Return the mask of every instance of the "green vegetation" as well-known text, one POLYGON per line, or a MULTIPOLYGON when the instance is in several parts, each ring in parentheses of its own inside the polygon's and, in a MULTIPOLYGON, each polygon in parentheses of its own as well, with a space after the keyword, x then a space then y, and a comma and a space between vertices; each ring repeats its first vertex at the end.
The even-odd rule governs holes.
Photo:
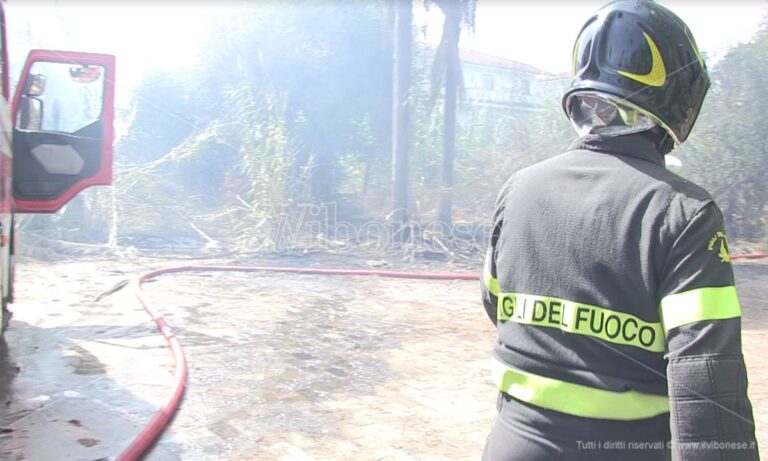
POLYGON ((727 227, 732 239, 768 242, 768 118, 765 113, 768 106, 768 24, 764 24, 761 30, 751 42, 734 48, 712 72, 713 84, 699 119, 689 141, 681 147, 679 156, 684 160, 684 175, 707 189, 713 196, 723 211, 727 227))
MULTIPOLYGON (((385 223, 392 218, 393 2, 371 1, 365 3, 311 2, 260 3, 257 8, 225 10, 218 18, 194 74, 149 74, 135 95, 126 133, 116 146, 115 188, 87 192, 58 219, 82 230, 76 238, 81 241, 110 241, 111 244, 128 244, 142 236, 178 239, 184 236, 199 243, 222 244, 242 251, 308 246, 322 242, 338 249, 351 243, 365 246, 371 234, 338 233, 340 220, 359 227, 371 221, 385 223)), ((486 224, 499 187, 513 171, 561 152, 575 136, 560 108, 557 96, 542 101, 542 110, 488 107, 458 98, 455 133, 444 133, 445 98, 436 93, 434 71, 457 52, 436 58, 434 48, 414 42, 407 102, 409 112, 408 218, 415 232, 409 234, 413 240, 442 235, 436 249, 450 251, 461 246, 443 233, 428 233, 426 229, 441 218, 458 226, 486 224), (447 161, 444 152, 447 138, 455 136, 455 151, 447 161)), ((730 235, 744 241, 768 242, 768 31, 765 28, 752 42, 734 49, 712 70, 713 87, 690 141, 676 152, 685 162, 684 174, 712 192, 724 211, 730 235)), ((462 23, 469 24, 474 1, 433 2, 453 15, 453 34, 462 23)))

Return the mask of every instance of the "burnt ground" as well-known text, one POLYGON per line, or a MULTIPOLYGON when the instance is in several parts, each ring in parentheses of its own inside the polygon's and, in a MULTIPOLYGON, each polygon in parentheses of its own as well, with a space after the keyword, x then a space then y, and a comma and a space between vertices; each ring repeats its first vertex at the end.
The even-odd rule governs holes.
MULTIPOLYGON (((489 377, 489 353, 495 334, 479 303, 477 282, 415 281, 377 278, 231 273, 167 275, 145 286, 145 293, 164 314, 184 345, 190 367, 188 387, 180 413, 147 460, 477 460, 494 415, 495 392, 489 377)), ((155 411, 170 390, 172 361, 164 342, 128 288, 99 297, 115 285, 149 268, 183 262, 116 255, 109 258, 77 258, 49 263, 26 258, 18 262, 16 312, 0 352, 0 460, 36 460, 89 461, 115 459, 155 411)), ((750 375, 750 395, 755 409, 759 443, 768 447, 768 360, 763 350, 768 332, 768 264, 739 264, 735 267, 744 313, 744 348, 750 375)), ((310 260, 309 264, 326 267, 368 268, 365 261, 340 259, 310 260)), ((439 267, 412 264, 407 269, 437 271, 439 267)), ((296 258, 286 261, 290 266, 307 263, 296 258)), ((242 264, 277 264, 255 259, 242 264)), ((468 272, 463 268, 443 267, 444 271, 468 272)))

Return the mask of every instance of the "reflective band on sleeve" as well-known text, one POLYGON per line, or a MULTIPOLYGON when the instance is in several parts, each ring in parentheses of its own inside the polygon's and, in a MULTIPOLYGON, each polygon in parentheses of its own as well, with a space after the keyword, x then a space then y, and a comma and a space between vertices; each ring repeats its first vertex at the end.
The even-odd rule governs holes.
POLYGON ((511 321, 522 324, 560 329, 566 332, 594 337, 612 343, 632 346, 654 352, 663 352, 665 340, 661 322, 647 322, 631 314, 557 298, 516 293, 500 293, 497 303, 497 317, 499 321, 511 321))
POLYGON ((492 364, 495 381, 499 389, 517 399, 537 406, 576 416, 601 419, 630 421, 649 418, 669 412, 668 397, 644 393, 632 390, 621 392, 609 391, 537 375, 509 367, 494 359, 492 364))
POLYGON ((500 291, 498 279, 492 276, 492 274, 486 268, 484 272, 484 284, 488 291, 494 295, 498 297, 500 291))
POLYGON ((684 325, 700 321, 729 319, 741 316, 741 310, 736 288, 732 285, 723 287, 706 287, 666 296, 661 300, 660 312, 665 331, 684 325))

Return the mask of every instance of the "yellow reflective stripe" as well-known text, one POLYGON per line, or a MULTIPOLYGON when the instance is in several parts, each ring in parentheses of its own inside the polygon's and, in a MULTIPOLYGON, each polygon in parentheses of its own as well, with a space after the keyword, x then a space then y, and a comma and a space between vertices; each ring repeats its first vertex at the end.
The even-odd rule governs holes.
POLYGON ((576 76, 577 70, 577 61, 578 53, 580 45, 581 36, 579 36, 575 44, 572 55, 572 76, 576 76))
POLYGON ((706 287, 666 296, 661 300, 660 312, 665 331, 684 325, 700 321, 729 319, 741 316, 741 310, 736 288, 732 285, 723 287, 706 287))
POLYGON ((567 300, 550 297, 517 293, 500 293, 497 302, 497 317, 499 321, 511 321, 522 324, 554 328, 571 333, 589 336, 613 343, 632 346, 654 352, 663 352, 665 340, 661 322, 647 322, 631 314, 567 300))
POLYGON ((664 396, 644 393, 632 390, 620 392, 604 390, 537 375, 512 368, 494 359, 492 364, 495 381, 499 389, 517 399, 537 406, 581 417, 615 420, 636 420, 649 418, 669 412, 668 397, 664 396))
POLYGON ((483 278, 485 287, 487 288, 489 292, 498 297, 500 291, 498 279, 493 276, 487 268, 484 271, 484 276, 483 278))
POLYGON ((636 74, 620 70, 616 71, 621 75, 647 85, 657 87, 661 87, 665 84, 667 75, 665 65, 662 56, 652 38, 647 33, 643 32, 643 34, 648 44, 652 59, 652 69, 646 74, 636 74))

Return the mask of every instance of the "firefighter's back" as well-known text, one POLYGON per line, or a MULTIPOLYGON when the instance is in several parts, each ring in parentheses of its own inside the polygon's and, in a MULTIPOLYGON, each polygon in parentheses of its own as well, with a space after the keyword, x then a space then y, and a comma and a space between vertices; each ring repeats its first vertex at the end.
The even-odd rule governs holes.
MULTIPOLYGON (((553 453, 570 450, 565 459, 616 459, 620 452, 625 459, 663 459, 668 456, 669 420, 664 356, 664 332, 659 314, 659 287, 668 253, 676 237, 692 214, 710 200, 705 191, 665 170, 661 156, 650 145, 633 138, 604 138, 593 136, 580 139, 566 153, 516 173, 502 189, 496 221, 500 230, 495 243, 495 267, 498 284, 497 324, 500 335, 493 351, 496 379, 504 393, 500 395, 501 417, 541 442, 529 446, 536 451, 549 445, 553 451, 541 459, 552 459, 553 453)), ((536 459, 532 454, 518 459, 536 459)))

